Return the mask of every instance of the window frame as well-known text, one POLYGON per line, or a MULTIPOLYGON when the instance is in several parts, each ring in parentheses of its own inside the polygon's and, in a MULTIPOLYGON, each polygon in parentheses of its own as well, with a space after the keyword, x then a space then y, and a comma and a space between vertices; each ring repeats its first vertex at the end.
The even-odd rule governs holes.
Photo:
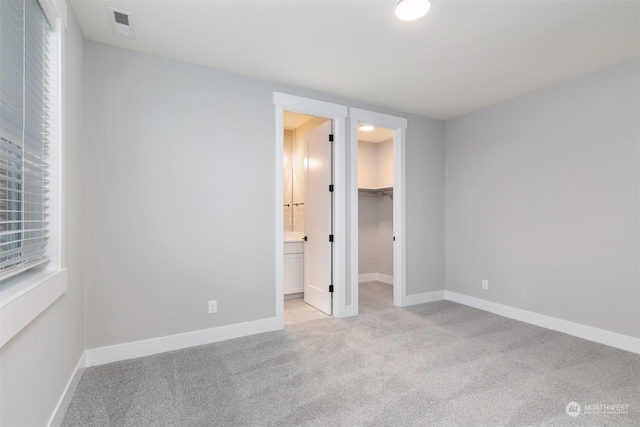
POLYGON ((56 135, 51 139, 49 173, 50 181, 49 186, 50 204, 48 212, 50 237, 47 247, 48 262, 24 271, 0 281, 0 348, 8 342, 66 292, 68 276, 67 271, 63 266, 62 222, 63 216, 63 145, 64 137, 63 107, 63 51, 67 12, 65 0, 38 0, 46 17, 51 24, 56 34, 56 101, 56 135))

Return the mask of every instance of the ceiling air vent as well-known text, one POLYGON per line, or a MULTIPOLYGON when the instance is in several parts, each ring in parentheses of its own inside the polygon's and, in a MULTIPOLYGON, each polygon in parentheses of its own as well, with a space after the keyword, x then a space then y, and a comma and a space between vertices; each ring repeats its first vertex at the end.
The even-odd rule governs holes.
POLYGON ((111 26, 115 34, 123 36, 129 38, 134 38, 134 33, 132 15, 131 13, 111 8, 108 8, 109 10, 111 26))

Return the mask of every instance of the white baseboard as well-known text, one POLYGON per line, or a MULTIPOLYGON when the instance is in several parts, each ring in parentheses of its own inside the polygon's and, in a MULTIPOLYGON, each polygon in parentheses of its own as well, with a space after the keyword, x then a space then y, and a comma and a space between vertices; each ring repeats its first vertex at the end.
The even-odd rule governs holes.
POLYGON ((445 291, 445 299, 520 321, 571 335, 613 347, 640 354, 640 338, 633 337, 552 317, 548 316, 469 296, 450 291, 445 291))
POLYGON ((275 317, 266 319, 202 330, 145 340, 86 350, 86 366, 89 367, 135 358, 201 345, 282 329, 284 324, 275 317))
POLYGON ((375 281, 377 277, 377 273, 369 273, 367 274, 359 274, 358 279, 358 281, 359 283, 371 281, 375 281))
POLYGON ((393 285, 393 276, 391 276, 379 273, 369 273, 365 274, 360 274, 358 277, 358 282, 378 281, 392 285, 393 285))
POLYGON ((377 279, 375 280, 391 285, 393 285, 393 276, 377 273, 377 279))
POLYGON ((408 306, 420 304, 432 302, 444 300, 445 298, 445 293, 444 289, 439 291, 435 291, 424 293, 412 295, 407 295, 405 299, 405 306, 408 306))
POLYGON ((86 351, 82 353, 82 354, 65 388, 47 425, 49 427, 57 427, 61 426, 67 411, 68 407, 71 402, 86 366, 86 351))

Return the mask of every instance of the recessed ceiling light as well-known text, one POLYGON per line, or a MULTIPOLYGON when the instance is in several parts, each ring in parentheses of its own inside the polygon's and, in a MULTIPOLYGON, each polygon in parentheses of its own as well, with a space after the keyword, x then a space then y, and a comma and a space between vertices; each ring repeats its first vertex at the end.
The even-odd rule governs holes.
POLYGON ((430 8, 430 2, 427 0, 400 0, 397 4, 395 10, 395 14, 399 19, 409 21, 418 19, 426 15, 430 8))
POLYGON ((359 126, 359 130, 367 132, 370 131, 374 130, 374 126, 364 124, 366 125, 361 125, 359 126))

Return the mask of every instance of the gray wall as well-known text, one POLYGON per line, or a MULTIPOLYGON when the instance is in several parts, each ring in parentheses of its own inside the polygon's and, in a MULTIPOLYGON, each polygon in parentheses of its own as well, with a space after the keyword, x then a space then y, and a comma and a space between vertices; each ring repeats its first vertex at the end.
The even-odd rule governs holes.
MULTIPOLYGON (((442 236, 444 203, 442 166, 425 170, 424 166, 442 162, 444 123, 438 121, 354 102, 95 43, 85 43, 85 100, 87 217, 87 349, 272 317, 275 313, 275 296, 273 247, 274 229, 274 108, 271 95, 274 90, 407 117, 409 130, 407 139, 408 225, 409 234, 435 230, 442 236), (218 314, 206 314, 206 300, 218 299, 218 314)), ((443 241, 438 238, 408 240, 408 288, 415 293, 444 287, 443 241)))
POLYGON ((83 192, 83 160, 82 125, 83 121, 82 98, 83 76, 83 38, 70 7, 69 20, 63 48, 64 154, 63 199, 63 263, 68 269, 68 291, 10 341, 0 349, 0 426, 41 426, 47 424, 85 348, 84 333, 84 305, 83 192))
POLYGON ((377 258, 377 250, 376 250, 378 230, 378 216, 377 201, 375 197, 363 195, 359 195, 358 200, 358 255, 359 261, 358 270, 359 274, 377 273, 377 268, 376 264, 377 258))
POLYGON ((635 337, 640 337, 639 216, 639 60, 635 60, 446 122, 446 289, 503 304, 635 337), (481 279, 489 279, 489 291, 481 290, 481 279))
MULTIPOLYGON (((393 277, 393 203, 390 197, 366 193, 359 193, 358 200, 358 238, 359 274, 379 273, 393 277)), ((376 143, 365 141, 358 141, 358 167, 359 187, 368 188, 376 188, 393 186, 393 139, 376 143)))
POLYGON ((378 273, 393 276, 393 203, 390 197, 361 194, 358 199, 359 207, 358 238, 359 274, 378 273))
POLYGON ((439 142, 445 140, 444 126, 439 126, 440 121, 426 118, 422 120, 410 122, 406 134, 406 177, 407 269, 407 295, 414 295, 444 289, 445 275, 444 270, 445 260, 444 249, 445 244, 444 215, 445 180, 444 165, 445 146, 439 142))

